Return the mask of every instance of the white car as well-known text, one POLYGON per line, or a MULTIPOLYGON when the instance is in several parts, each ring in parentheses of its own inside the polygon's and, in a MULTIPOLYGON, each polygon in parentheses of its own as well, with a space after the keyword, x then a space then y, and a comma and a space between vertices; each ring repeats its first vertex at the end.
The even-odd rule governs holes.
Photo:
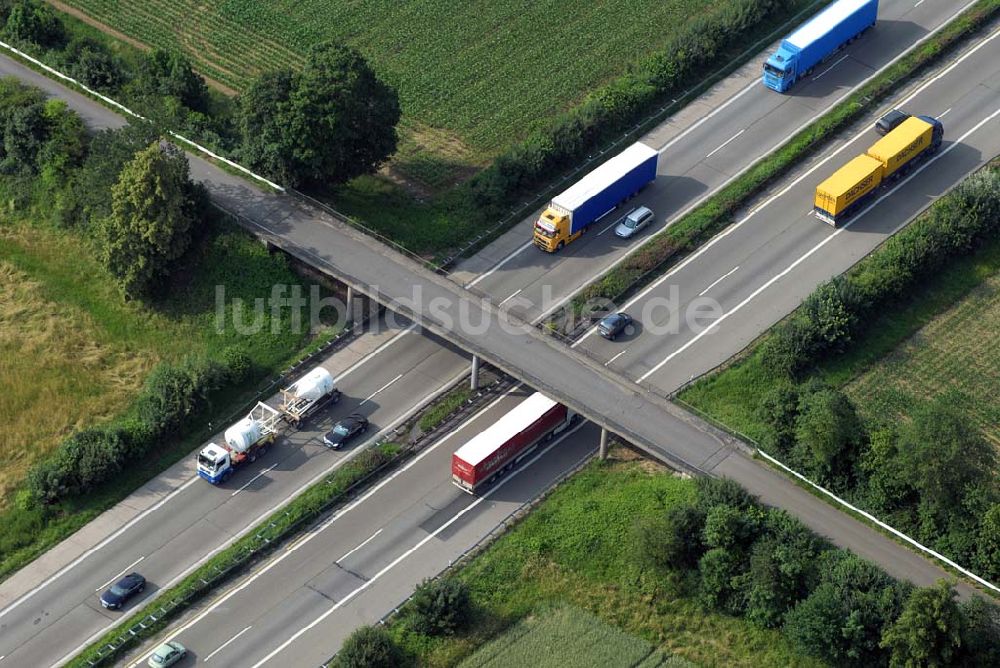
POLYGON ((149 656, 147 663, 151 668, 166 668, 175 664, 185 658, 187 651, 185 647, 176 641, 169 641, 158 646, 149 656))
POLYGON ((623 217, 615 229, 615 233, 618 237, 628 239, 640 231, 653 221, 654 216, 653 211, 646 207, 641 206, 634 209, 623 217))

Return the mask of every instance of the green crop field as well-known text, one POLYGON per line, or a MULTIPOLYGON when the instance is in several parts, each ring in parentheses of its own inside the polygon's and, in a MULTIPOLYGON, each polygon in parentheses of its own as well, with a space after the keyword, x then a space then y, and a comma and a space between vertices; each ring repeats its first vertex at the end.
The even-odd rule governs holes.
POLYGON ((538 668, 588 668, 592 666, 642 666, 646 668, 667 665, 667 657, 642 640, 607 624, 593 615, 571 605, 542 610, 522 620, 513 628, 486 645, 460 664, 458 668, 522 668, 529 665, 538 668))
POLYGON ((943 394, 953 397, 951 404, 960 408, 996 446, 1000 446, 1000 351, 1000 274, 994 274, 949 309, 934 319, 882 360, 844 388, 865 416, 877 422, 894 422, 906 417, 917 404, 943 394))
POLYGON ((412 161, 410 169, 426 175, 436 168, 452 174, 481 166, 490 156, 524 134, 528 127, 580 101, 591 89, 623 72, 630 62, 663 46, 679 26, 726 3, 705 0, 534 0, 452 0, 332 2, 317 0, 230 0, 215 3, 186 0, 66 0, 67 4, 101 23, 151 46, 183 48, 206 75, 238 90, 260 71, 284 66, 299 67, 310 46, 327 38, 345 42, 361 50, 385 79, 398 88, 404 110, 403 139, 398 162, 412 161))

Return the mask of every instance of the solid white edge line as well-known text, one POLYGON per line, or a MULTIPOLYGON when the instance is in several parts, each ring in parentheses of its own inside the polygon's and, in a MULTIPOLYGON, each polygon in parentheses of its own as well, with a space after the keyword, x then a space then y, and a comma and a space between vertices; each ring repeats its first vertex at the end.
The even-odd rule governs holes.
POLYGON ((252 625, 246 627, 222 645, 205 657, 204 661, 207 662, 214 656, 245 633, 252 628, 252 625))
MULTIPOLYGON (((977 131, 1000 114, 1000 108, 991 114, 949 145, 946 149, 934 156, 884 194, 879 197, 834 232, 828 236, 758 288, 746 298, 707 327, 686 342, 639 378, 637 382, 642 382, 678 355, 716 328, 731 315, 737 312, 757 296, 776 282, 788 274, 809 257, 865 216, 869 211, 886 199, 942 157, 958 146, 970 135, 977 131)), ((907 223, 909 218, 895 228, 888 236, 892 235, 907 223)))
MULTIPOLYGON (((305 490, 357 456, 384 435, 390 433, 399 425, 418 412, 439 394, 449 389, 466 376, 467 371, 463 370, 437 389, 428 394, 410 409, 358 448, 353 450, 343 457, 334 461, 332 465, 319 473, 283 499, 280 503, 265 511, 233 536, 190 566, 164 585, 157 593, 167 590, 206 562, 241 538, 272 514, 282 509, 305 490)), ((139 609, 135 610, 98 630, 71 652, 54 664, 58 666, 65 664, 113 626, 120 623, 125 619, 137 613, 139 609)))
MULTIPOLYGON (((13 602, 0 611, 0 618, 18 607, 27 600, 73 569, 93 554, 101 550, 128 530, 164 505, 199 480, 199 476, 194 475, 185 482, 159 501, 134 517, 114 532, 76 558, 38 585, 21 595, 13 602)), ((334 381, 335 385, 375 356, 384 351, 408 333, 417 329, 414 324, 402 330, 391 339, 377 348, 343 372, 334 381)))
MULTIPOLYGON (((643 298, 650 292, 711 249, 714 245, 739 228, 767 206, 785 194, 795 186, 856 141, 867 134, 867 129, 860 132, 774 195, 752 209, 740 220, 724 229, 656 281, 649 285, 620 307, 620 310, 626 310, 643 298)), ((917 88, 913 93, 896 104, 900 106, 907 103, 950 72, 965 60, 1000 35, 1000 29, 991 34, 949 66, 917 88)), ((597 330, 596 325, 581 336, 571 347, 576 347, 597 330)), ((561 305, 557 303, 549 312, 561 305)), ((544 315, 535 321, 543 319, 544 315)))
POLYGON ((116 575, 106 582, 95 589, 95 593, 100 591, 104 589, 114 582, 123 575, 139 563, 145 559, 145 556, 141 556, 135 561, 131 564, 123 569, 116 575))
MULTIPOLYGON (((312 622, 298 631, 261 660, 254 664, 251 668, 258 668, 283 650, 304 634, 319 624, 334 612, 346 604, 392 569, 467 513, 485 501, 493 494, 515 478, 562 441, 588 423, 583 419, 579 424, 566 432, 509 475, 499 481, 491 488, 441 526, 414 545, 354 590, 342 598, 312 622)), ((587 456, 591 456, 592 450, 587 456)))
MULTIPOLYGON (((422 459, 511 394, 522 387, 519 383, 494 400, 456 428, 431 445, 403 467, 384 479, 363 495, 333 515, 316 529, 277 557, 266 563, 263 567, 237 586, 231 589, 192 619, 167 636, 163 642, 175 639, 182 633, 198 623, 202 619, 277 565, 289 555, 297 550, 349 512, 360 505, 403 473, 411 468, 422 459)), ((96 635, 59 662, 63 664, 92 642, 96 635)), ((130 666, 138 666, 142 659, 141 658, 130 666)), ((464 370, 460 377, 465 375, 464 370)))

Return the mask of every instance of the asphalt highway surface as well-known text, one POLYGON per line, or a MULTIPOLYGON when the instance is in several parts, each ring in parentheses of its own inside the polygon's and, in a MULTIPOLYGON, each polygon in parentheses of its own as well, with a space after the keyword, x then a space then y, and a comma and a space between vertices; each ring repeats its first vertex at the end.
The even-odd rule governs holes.
MULTIPOLYGON (((120 572, 134 568, 150 577, 147 598, 308 482, 330 468, 330 460, 345 456, 322 450, 315 440, 325 424, 366 400, 375 427, 388 427, 419 400, 446 384, 468 364, 464 356, 422 333, 412 332, 374 356, 362 373, 355 372, 339 383, 346 397, 336 409, 271 452, 259 468, 235 479, 229 488, 216 488, 197 480, 171 488, 162 504, 120 533, 108 530, 107 543, 77 562, 71 562, 14 598, 5 595, 11 580, 0 586, 4 607, 0 612, 0 656, 14 665, 45 665, 53 663, 116 620, 120 614, 101 610, 96 591, 120 572)), ((744 162, 748 164, 778 139, 766 123, 779 117, 790 132, 869 73, 957 10, 948 3, 921 3, 884 2, 879 27, 847 50, 847 59, 830 64, 834 68, 814 82, 805 82, 789 97, 747 87, 735 104, 723 104, 706 121, 672 135, 663 157, 664 175, 635 202, 652 204, 659 217, 671 214, 726 180, 744 162), (714 160, 725 169, 705 169, 714 160), (702 182, 697 187, 684 179, 702 182), (884 30, 883 39, 874 39, 884 30)), ((610 358, 601 348, 587 349, 599 362, 580 355, 569 358, 579 363, 562 377, 551 393, 559 397, 572 388, 587 388, 598 396, 594 406, 611 419, 644 422, 641 434, 620 430, 640 443, 669 435, 666 456, 687 458, 703 469, 733 476, 769 501, 786 507, 834 539, 876 560, 899 576, 926 584, 942 574, 937 568, 798 489, 787 480, 749 460, 717 434, 709 435, 697 424, 657 398, 636 393, 634 386, 599 371, 610 358)), ((365 274, 355 269, 385 252, 369 241, 333 225, 315 224, 314 213, 285 200, 253 192, 245 183, 198 159, 192 159, 192 174, 207 181, 217 200, 266 225, 271 233, 291 240, 298 254, 321 265, 351 265, 340 270, 352 277, 365 274), (360 251, 345 259, 338 252, 342 246, 360 251)), ((610 235, 592 234, 552 257, 529 248, 482 272, 475 288, 495 296, 498 303, 520 289, 528 298, 543 281, 552 283, 554 299, 558 300, 629 250, 610 235)), ((360 620, 383 614, 406 595, 392 599, 419 580, 417 569, 392 569, 345 603, 328 620, 350 613, 360 620), (406 583, 397 590, 382 590, 397 578, 406 583)), ((801 294, 791 296, 782 290, 764 290, 754 308, 737 312, 719 330, 738 330, 738 337, 752 339, 769 323, 794 306, 801 294), (733 328, 738 318, 752 310, 760 319, 733 328)), ((391 531, 384 522, 381 535, 376 520, 367 536, 362 530, 337 545, 343 550, 309 551, 320 562, 357 548, 356 556, 382 550, 385 556, 369 557, 377 564, 389 564, 400 555, 382 542, 397 534, 411 538, 421 536, 418 530, 395 523, 391 531), (359 539, 372 541, 361 548, 359 539)), ((121 118, 103 107, 4 58, 0 70, 22 77, 69 101, 93 127, 112 127, 121 123, 121 118)), ((802 236, 789 246, 792 252, 833 231, 814 220, 801 220, 811 200, 807 195, 804 205, 796 203, 794 223, 770 214, 778 238, 802 236)), ((998 151, 976 146, 982 132, 976 130, 939 159, 942 166, 963 157, 942 179, 952 183, 962 174, 998 151)), ((518 347, 534 350, 532 371, 551 369, 566 364, 567 357, 546 342, 531 336, 502 338, 506 358, 518 347)), ((739 348, 729 339, 705 336, 693 345, 718 340, 712 353, 678 357, 702 372, 739 348)), ((960 104, 944 117, 947 143, 962 137, 961 128, 972 129, 976 114, 960 104)), ((647 352, 632 358, 647 360, 644 366, 631 366, 630 352, 609 365, 630 377, 646 373, 659 363, 652 352, 662 340, 647 352)), ((414 282, 395 262, 384 260, 375 282, 391 283, 394 294, 414 282)), ((701 290, 730 269, 732 256, 723 256, 726 262, 700 270, 684 285, 701 290)), ((996 86, 996 73, 982 79, 983 67, 943 77, 958 88, 960 78, 979 78, 979 83, 968 87, 970 96, 996 86)), ((835 272, 838 258, 797 280, 795 288, 806 293, 812 285, 835 272)), ((562 472, 559 464, 549 469, 532 468, 531 481, 540 489, 562 472)), ((756 271, 757 282, 742 276, 731 282, 752 293, 772 279, 767 272, 756 271)), ((746 249, 746 239, 728 235, 712 246, 737 254, 746 249)), ((885 212, 893 221, 869 236, 882 235, 906 219, 906 207, 885 212)), ((327 596, 344 598, 353 591, 338 573, 327 596)), ((400 501, 378 512, 391 513, 413 506, 402 504, 411 492, 397 487, 398 479, 392 486, 400 501)), ((655 374, 647 380, 664 389, 689 372, 686 367, 661 381, 655 374)), ((247 632, 222 652, 234 651, 262 633, 260 626, 247 632)), ((472 524, 482 537, 496 524, 490 515, 472 524)), ((261 641, 246 656, 265 656, 278 646, 261 641)), ((860 220, 834 240, 855 238, 864 228, 860 220)), ((458 294, 439 282, 429 281, 436 294, 450 298, 458 294)), ((424 562, 428 574, 444 565, 438 556, 428 555, 424 562)), ((196 655, 205 657, 220 646, 198 641, 196 655)), ((462 340, 462 344, 474 348, 497 343, 491 335, 490 342, 462 340)), ((866 253, 862 244, 843 248, 840 252, 866 253)), ((914 177, 914 181, 939 174, 937 167, 914 177)), ((463 538, 440 553, 463 549, 463 538)), ((449 491, 446 473, 435 488, 449 491)), ((526 476, 512 478, 508 485, 525 484, 526 476)), ((536 313, 530 305, 521 312, 531 320, 536 313)), ((626 347, 643 340, 641 333, 632 341, 622 341, 626 347)), ((284 626, 289 637, 298 630, 286 622, 284 626)), ((671 364, 660 367, 664 374, 674 373, 671 364)), ((368 570, 361 573, 370 580, 378 571, 368 570)), ((802 195, 798 192, 780 200, 784 203, 802 195)), ((299 652, 297 641, 288 647, 287 652, 299 652)), ((478 517, 479 510, 471 510, 462 517, 478 517)), ((439 541, 440 533, 417 550, 439 541)), ((997 60, 994 46, 983 50, 997 60)), ((376 510, 353 513, 362 519, 376 510)), ((723 304, 732 308, 740 294, 723 304)), ((163 478, 178 480, 176 470, 163 478)), ((654 137, 666 134, 668 129, 652 133, 654 137)), ((541 389, 549 390, 545 382, 536 382, 541 389)), ((725 290, 725 279, 714 287, 725 290)), ((888 209, 896 196, 882 204, 888 209)), ((808 258, 825 257, 817 251, 808 258)), ((937 105, 930 113, 942 113, 937 105)))

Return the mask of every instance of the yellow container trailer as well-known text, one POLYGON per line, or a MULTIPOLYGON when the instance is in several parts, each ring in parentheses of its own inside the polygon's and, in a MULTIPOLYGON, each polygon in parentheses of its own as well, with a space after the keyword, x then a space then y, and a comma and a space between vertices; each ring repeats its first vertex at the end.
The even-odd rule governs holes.
POLYGON ((875 190, 882 182, 883 165, 880 161, 867 155, 862 155, 853 159, 816 187, 814 206, 814 212, 819 219, 833 225, 852 214, 868 194, 875 190))

